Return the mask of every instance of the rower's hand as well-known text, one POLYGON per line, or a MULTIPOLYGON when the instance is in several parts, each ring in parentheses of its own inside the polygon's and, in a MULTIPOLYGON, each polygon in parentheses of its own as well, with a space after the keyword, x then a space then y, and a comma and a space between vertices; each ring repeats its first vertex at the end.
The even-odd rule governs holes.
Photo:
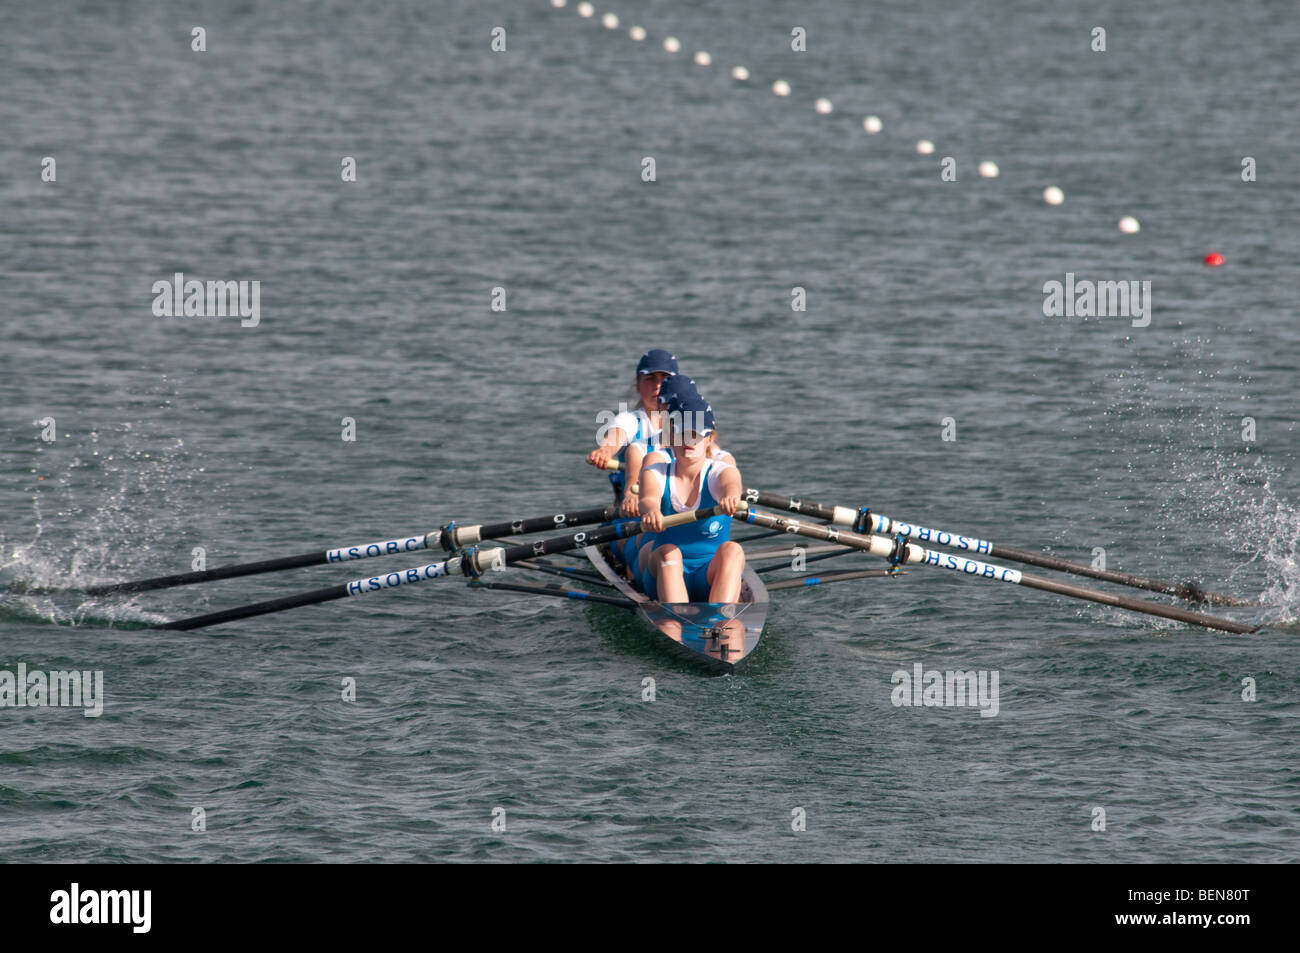
POLYGON ((741 499, 739 495, 733 496, 725 497, 718 502, 717 506, 721 509, 723 513, 729 516, 733 516, 741 503, 741 499))
POLYGON ((615 455, 616 450, 612 448, 603 446, 595 449, 589 454, 587 459, 589 463, 599 469, 604 469, 609 460, 615 455))
POLYGON ((641 515, 641 520, 643 531, 650 532, 660 532, 663 528, 663 521, 662 514, 656 509, 650 509, 641 515))
POLYGON ((620 507, 620 512, 623 516, 635 518, 639 515, 639 497, 629 493, 625 495, 620 507))

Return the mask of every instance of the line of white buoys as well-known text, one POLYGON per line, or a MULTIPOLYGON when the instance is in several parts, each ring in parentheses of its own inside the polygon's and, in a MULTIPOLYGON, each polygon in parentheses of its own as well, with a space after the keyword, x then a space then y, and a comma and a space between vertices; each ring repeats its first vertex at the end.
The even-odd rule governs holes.
MULTIPOLYGON (((1045 204, 1056 206, 1063 204, 1065 197, 1063 190, 1054 185, 1043 188, 1042 199, 1045 204)), ((1120 233, 1137 234, 1142 226, 1134 216, 1125 215, 1116 223, 1120 233)), ((883 131, 883 122, 879 116, 872 114, 862 118, 862 127, 866 133, 874 135, 883 131)), ((977 165, 978 173, 982 178, 997 178, 1001 174, 998 165, 990 160, 983 160, 977 165)), ((831 99, 824 97, 814 99, 814 110, 821 115, 830 115, 834 110, 831 99)), ((788 97, 791 93, 791 84, 782 78, 772 82, 772 92, 779 97, 788 97)), ((739 82, 746 82, 753 78, 748 68, 738 65, 731 68, 730 73, 733 79, 739 82)), ((920 155, 932 155, 935 151, 935 144, 926 138, 915 142, 915 151, 920 155)), ((575 10, 581 17, 590 18, 596 14, 593 3, 583 1, 576 4, 575 10)), ((601 15, 601 23, 610 31, 620 27, 620 18, 611 12, 601 15)), ((663 41, 663 48, 670 53, 679 53, 683 46, 678 38, 669 35, 663 41)), ((645 27, 637 25, 629 28, 628 35, 634 41, 641 42, 648 38, 645 27)), ((699 50, 692 57, 700 67, 713 64, 710 52, 699 50)), ((550 0, 552 8, 564 9, 569 0, 550 0)))

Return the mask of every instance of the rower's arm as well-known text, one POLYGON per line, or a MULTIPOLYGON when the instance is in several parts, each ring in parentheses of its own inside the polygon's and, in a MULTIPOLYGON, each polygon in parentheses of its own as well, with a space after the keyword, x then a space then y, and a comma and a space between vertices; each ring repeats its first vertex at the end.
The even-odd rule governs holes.
POLYGON ((606 434, 600 446, 589 454, 588 462, 602 470, 607 462, 628 443, 630 438, 627 432, 619 428, 612 428, 606 434))
POLYGON ((651 532, 658 532, 662 530, 662 515, 660 510, 666 475, 667 456, 653 451, 644 458, 639 474, 640 491, 639 505, 642 523, 645 530, 651 532))
POLYGON ((634 517, 640 513, 639 501, 639 493, 635 494, 631 491, 638 488, 643 462, 646 456, 643 445, 638 443, 633 443, 628 446, 624 461, 624 471, 627 490, 624 495, 621 507, 621 511, 625 516, 634 517))
POLYGON ((718 504, 727 515, 734 515, 743 493, 743 485, 738 468, 734 466, 729 466, 718 475, 718 504))

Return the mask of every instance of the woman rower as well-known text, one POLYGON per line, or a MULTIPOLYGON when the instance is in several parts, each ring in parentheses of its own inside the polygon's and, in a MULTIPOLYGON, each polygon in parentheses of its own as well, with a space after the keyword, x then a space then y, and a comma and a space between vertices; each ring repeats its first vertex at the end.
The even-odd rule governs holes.
POLYGON ((661 385, 679 372, 674 355, 662 349, 651 349, 637 363, 635 385, 640 402, 632 410, 620 412, 609 425, 600 446, 589 454, 588 462, 602 470, 612 458, 623 463, 622 470, 610 473, 609 478, 614 488, 616 500, 624 517, 635 518, 638 514, 638 498, 636 494, 626 492, 626 488, 637 484, 645 454, 658 445, 661 429, 658 393, 661 385))
POLYGON ((668 416, 665 445, 645 456, 640 478, 640 509, 642 524, 648 534, 638 556, 642 589, 651 599, 666 603, 703 602, 738 603, 745 558, 741 545, 729 540, 731 519, 744 492, 738 468, 714 456, 714 417, 711 407, 697 395, 676 399, 668 416), (663 516, 716 506, 726 515, 663 529, 663 516))
MULTIPOLYGON (((658 397, 661 423, 668 419, 677 402, 688 397, 700 397, 696 382, 683 374, 679 373, 661 383, 658 397)), ((712 457, 720 459, 730 465, 735 467, 735 459, 730 453, 722 449, 719 443, 720 439, 716 430, 713 433, 713 442, 710 453, 712 457)))
MULTIPOLYGON (((677 412, 680 418, 679 402, 688 398, 699 398, 698 389, 694 380, 679 372, 663 381, 659 388, 658 397, 659 417, 661 424, 677 412)), ((639 579, 638 554, 646 541, 639 535, 611 545, 617 556, 628 569, 628 577, 635 580, 639 579)), ((712 456, 734 467, 735 461, 733 456, 719 447, 716 429, 713 435, 713 444, 710 451, 712 456)), ((637 482, 633 481, 626 484, 628 497, 639 498, 639 487, 637 482)), ((662 442, 662 430, 659 438, 662 442)))

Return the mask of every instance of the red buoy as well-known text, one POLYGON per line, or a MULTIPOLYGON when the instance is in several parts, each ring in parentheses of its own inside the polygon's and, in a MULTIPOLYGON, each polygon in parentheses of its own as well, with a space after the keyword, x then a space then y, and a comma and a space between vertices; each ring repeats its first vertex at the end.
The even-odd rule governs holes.
POLYGON ((1204 257, 1204 264, 1213 267, 1223 265, 1225 262, 1224 256, 1217 252, 1211 252, 1204 257))

